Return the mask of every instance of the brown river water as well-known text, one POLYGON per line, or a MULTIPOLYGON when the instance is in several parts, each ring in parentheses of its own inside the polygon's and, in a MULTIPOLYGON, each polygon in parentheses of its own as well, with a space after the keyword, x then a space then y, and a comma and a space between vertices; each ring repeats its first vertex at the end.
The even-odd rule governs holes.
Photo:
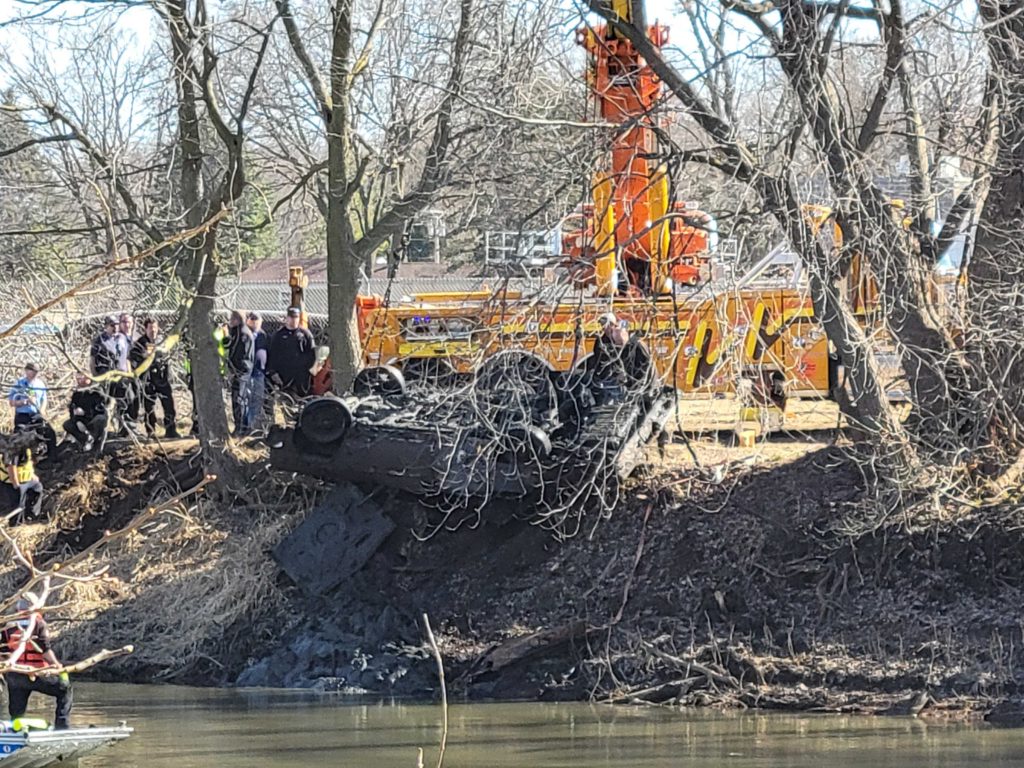
MULTIPOLYGON (((998 729, 983 725, 945 724, 902 718, 715 713, 581 704, 475 703, 451 706, 449 740, 444 765, 450 768, 528 766, 532 768, 636 767, 749 768, 922 768, 961 765, 969 768, 1024 767, 1024 730, 998 729)), ((81 761, 81 768, 266 768, 338 766, 416 768, 418 747, 424 747, 424 765, 435 766, 440 729, 440 706, 387 700, 357 700, 287 691, 193 689, 180 687, 81 684, 76 687, 75 724, 111 724, 124 719, 137 730, 130 740, 81 761)), ((42 714, 47 701, 41 698, 33 706, 42 714)))

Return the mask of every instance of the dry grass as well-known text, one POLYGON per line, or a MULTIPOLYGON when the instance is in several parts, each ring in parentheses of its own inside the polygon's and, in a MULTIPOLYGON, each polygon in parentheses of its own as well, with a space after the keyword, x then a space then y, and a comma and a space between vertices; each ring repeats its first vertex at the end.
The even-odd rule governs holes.
MULTIPOLYGON (((92 573, 106 567, 105 576, 94 581, 69 583, 55 599, 63 606, 50 617, 61 658, 74 661, 102 649, 134 643, 136 654, 104 665, 104 671, 115 675, 164 679, 187 679, 197 668, 218 668, 245 649, 236 648, 228 630, 235 625, 256 628, 279 617, 286 608, 285 596, 276 583, 279 569, 269 554, 278 541, 298 522, 314 500, 300 488, 280 487, 267 480, 248 489, 249 497, 228 505, 203 497, 179 505, 121 539, 104 546, 76 565, 76 573, 92 573)), ((52 511, 50 521, 13 528, 12 533, 23 551, 47 552, 61 560, 70 552, 57 553, 56 542, 67 543, 85 523, 95 527, 111 517, 130 527, 134 515, 174 495, 174 489, 164 480, 139 477, 133 479, 144 484, 125 496, 125 477, 111 483, 100 460, 74 473, 74 481, 50 494, 47 505, 52 511)), ((9 561, 0 567, 0 594, 12 594, 24 581, 24 573, 9 561)))

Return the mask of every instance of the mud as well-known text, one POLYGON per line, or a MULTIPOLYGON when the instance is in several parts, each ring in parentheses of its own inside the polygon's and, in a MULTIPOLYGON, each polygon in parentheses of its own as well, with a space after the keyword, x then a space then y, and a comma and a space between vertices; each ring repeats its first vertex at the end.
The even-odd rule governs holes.
MULTIPOLYGON (((631 484, 615 513, 565 542, 519 518, 519 510, 507 505, 420 540, 415 534, 434 530, 441 514, 406 496, 392 496, 384 505, 397 528, 362 571, 323 597, 312 597, 279 573, 269 557, 273 544, 299 522, 324 489, 317 483, 288 476, 265 478, 282 492, 267 545, 245 549, 250 562, 230 561, 232 573, 260 573, 268 593, 228 624, 202 630, 235 641, 211 641, 202 661, 174 671, 174 661, 163 657, 161 673, 153 665, 116 662, 104 676, 210 684, 266 685, 433 696, 437 683, 423 643, 421 616, 428 613, 444 654, 452 696, 513 699, 597 699, 622 702, 970 716, 993 708, 1012 713, 1022 688, 1024 545, 1019 509, 1013 505, 983 510, 941 510, 908 528, 898 513, 853 530, 848 523, 867 520, 864 478, 845 450, 817 445, 696 470, 680 448, 631 484)), ((155 497, 159 483, 174 483, 175 470, 148 474, 145 466, 119 455, 74 470, 116 476, 76 511, 65 507, 62 529, 40 539, 54 550, 81 547, 101 529, 125 521, 136 504, 155 497)), ((226 539, 256 535, 222 509, 218 530, 226 539)), ((125 611, 146 597, 144 589, 110 598, 109 611, 125 611)), ((84 616, 62 629, 72 639, 90 620, 84 616)), ((212 577, 229 565, 221 558, 208 563, 212 577)), ((181 454, 179 472, 192 464, 181 454)))

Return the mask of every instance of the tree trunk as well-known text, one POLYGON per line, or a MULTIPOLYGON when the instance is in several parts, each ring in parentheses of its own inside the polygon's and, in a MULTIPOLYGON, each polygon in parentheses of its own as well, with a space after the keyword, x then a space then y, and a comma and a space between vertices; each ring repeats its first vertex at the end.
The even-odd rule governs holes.
POLYGON ((352 178, 355 171, 349 108, 351 81, 352 0, 339 0, 333 9, 334 31, 332 40, 330 86, 330 111, 327 128, 328 160, 327 245, 328 305, 332 372, 336 391, 346 391, 361 365, 361 350, 355 306, 361 262, 355 250, 355 236, 349 209, 353 191, 351 186, 359 181, 352 178))
MULTIPOLYGON (((190 355, 200 438, 205 464, 222 476, 226 470, 219 458, 228 432, 222 392, 218 353, 212 334, 211 320, 217 275, 216 246, 218 227, 214 226, 207 232, 186 245, 179 266, 178 274, 187 295, 191 296, 188 311, 188 325, 190 333, 190 355)), ((180 178, 182 203, 187 224, 192 227, 201 225, 209 210, 203 193, 202 178, 203 153, 196 86, 189 66, 193 53, 186 10, 186 0, 168 0, 166 10, 174 57, 173 65, 177 89, 178 131, 182 149, 180 178)))
POLYGON ((972 386, 982 411, 976 442, 982 446, 989 472, 997 472, 1014 461, 1024 444, 1024 336, 1020 331, 1024 308, 1024 217, 1024 19, 1017 5, 986 0, 979 5, 986 27, 990 64, 989 96, 994 99, 1000 127, 989 192, 981 214, 974 249, 967 271, 971 331, 967 341, 970 351, 972 386))
POLYGON ((348 389, 362 364, 362 355, 356 310, 359 271, 352 244, 351 231, 347 218, 347 211, 344 206, 331 204, 328 219, 327 265, 329 330, 331 362, 335 390, 340 393, 348 389))
MULTIPOLYGON (((218 269, 215 256, 208 252, 203 256, 194 296, 188 311, 188 322, 191 344, 190 354, 200 438, 205 454, 219 454, 229 430, 224 404, 223 379, 220 370, 220 358, 211 321, 214 308, 215 289, 218 269)), ((207 235, 212 242, 215 232, 207 235)), ((210 245, 204 251, 212 251, 214 246, 210 245)))

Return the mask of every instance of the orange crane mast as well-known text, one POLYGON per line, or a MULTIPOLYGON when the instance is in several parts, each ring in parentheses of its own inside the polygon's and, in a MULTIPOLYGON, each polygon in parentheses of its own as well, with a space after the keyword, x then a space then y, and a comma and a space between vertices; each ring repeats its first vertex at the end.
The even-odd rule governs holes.
MULTIPOLYGON (((661 81, 628 39, 608 24, 578 29, 577 42, 588 52, 587 80, 595 119, 617 127, 608 156, 608 167, 597 172, 593 181, 592 204, 584 206, 582 229, 567 233, 564 243, 571 260, 593 267, 583 274, 592 279, 599 295, 659 295, 673 290, 673 282, 694 285, 707 278, 709 233, 687 222, 698 218, 711 225, 711 218, 699 212, 688 213, 686 204, 673 204, 662 137, 666 135, 666 124, 659 112, 664 95, 661 81)), ((650 41, 659 48, 668 42, 668 27, 655 23, 647 28, 650 41)), ((612 7, 624 22, 633 23, 634 6, 629 0, 615 0, 612 7)))

